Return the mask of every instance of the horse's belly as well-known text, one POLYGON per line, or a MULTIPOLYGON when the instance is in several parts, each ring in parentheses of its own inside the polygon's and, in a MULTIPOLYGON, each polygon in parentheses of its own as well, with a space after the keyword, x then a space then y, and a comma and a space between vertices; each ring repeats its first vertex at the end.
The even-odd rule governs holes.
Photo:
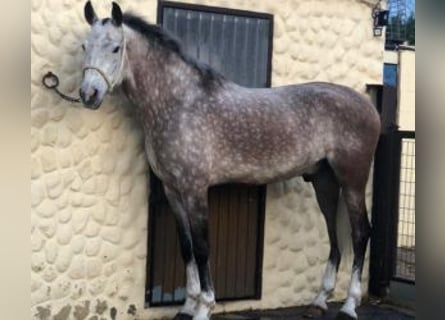
POLYGON ((309 174, 315 172, 319 162, 323 158, 319 157, 315 157, 313 158, 305 159, 305 161, 277 161, 276 163, 260 164, 251 163, 239 164, 234 163, 230 166, 226 168, 223 178, 224 182, 235 182, 253 184, 265 184, 287 179, 305 174, 309 174))

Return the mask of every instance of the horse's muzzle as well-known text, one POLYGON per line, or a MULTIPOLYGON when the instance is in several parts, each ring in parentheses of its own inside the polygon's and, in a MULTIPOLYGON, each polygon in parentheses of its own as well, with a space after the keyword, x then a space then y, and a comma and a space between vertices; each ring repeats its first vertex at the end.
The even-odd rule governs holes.
POLYGON ((92 89, 85 91, 81 89, 79 89, 79 93, 81 100, 85 107, 86 107, 94 110, 100 107, 101 101, 98 96, 98 90, 96 89, 92 89))

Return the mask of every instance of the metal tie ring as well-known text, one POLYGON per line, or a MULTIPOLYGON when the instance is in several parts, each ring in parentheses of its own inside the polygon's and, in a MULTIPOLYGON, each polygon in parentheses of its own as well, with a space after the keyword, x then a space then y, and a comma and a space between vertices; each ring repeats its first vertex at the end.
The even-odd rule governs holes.
POLYGON ((75 98, 64 94, 57 89, 59 82, 57 75, 56 75, 50 71, 48 73, 43 76, 42 81, 43 85, 48 89, 53 90, 62 98, 65 100, 76 103, 80 103, 81 102, 80 98, 75 98))

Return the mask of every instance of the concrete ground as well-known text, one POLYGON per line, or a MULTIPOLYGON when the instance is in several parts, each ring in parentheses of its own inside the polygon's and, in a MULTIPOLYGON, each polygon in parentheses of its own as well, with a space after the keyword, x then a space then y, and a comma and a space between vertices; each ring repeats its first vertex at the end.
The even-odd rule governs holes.
MULTIPOLYGON (((306 319, 302 315, 306 307, 293 307, 291 308, 287 308, 271 310, 251 311, 247 311, 224 314, 216 314, 212 316, 212 320, 276 320, 280 319, 287 320, 301 320, 306 319)), ((377 305, 369 303, 359 307, 357 311, 359 320, 410 320, 415 319, 415 312, 389 306, 390 305, 377 305)), ((335 319, 336 314, 341 307, 341 303, 329 303, 329 311, 318 320, 331 320, 335 319)))

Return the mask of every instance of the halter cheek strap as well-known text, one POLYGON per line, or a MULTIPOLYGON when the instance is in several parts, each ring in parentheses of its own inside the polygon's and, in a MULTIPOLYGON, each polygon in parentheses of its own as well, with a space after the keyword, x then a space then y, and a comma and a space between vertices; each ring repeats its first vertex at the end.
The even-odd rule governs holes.
POLYGON ((108 90, 106 91, 111 92, 117 83, 117 80, 122 73, 126 51, 126 41, 124 33, 123 36, 123 44, 121 54, 121 62, 118 71, 118 76, 112 83, 109 79, 105 72, 104 72, 99 68, 94 66, 88 65, 83 68, 83 77, 85 76, 85 72, 88 70, 94 70, 100 74, 101 76, 105 81, 107 85, 108 90))

